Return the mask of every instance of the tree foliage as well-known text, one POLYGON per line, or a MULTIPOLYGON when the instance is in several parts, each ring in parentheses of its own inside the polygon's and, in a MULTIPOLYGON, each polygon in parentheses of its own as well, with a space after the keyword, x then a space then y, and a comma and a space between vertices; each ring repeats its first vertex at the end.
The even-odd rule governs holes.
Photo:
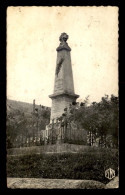
POLYGON ((36 112, 35 114, 31 113, 25 113, 20 110, 16 109, 13 109, 7 113, 6 133, 6 143, 7 148, 10 148, 14 146, 15 139, 21 142, 23 138, 32 137, 34 137, 36 133, 37 134, 39 130, 45 129, 46 125, 49 123, 50 117, 50 110, 43 110, 39 113, 36 112))
POLYGON ((99 136, 103 136, 112 135, 113 137, 113 141, 115 145, 118 145, 118 132, 119 116, 119 112, 118 108, 119 102, 118 97, 117 97, 113 95, 109 98, 108 95, 104 95, 106 96, 102 97, 101 101, 97 103, 98 102, 93 102, 88 106, 89 99, 89 95, 83 102, 78 105, 78 103, 74 104, 73 103, 71 107, 70 105, 70 110, 71 111, 67 112, 67 117, 71 120, 72 120, 76 123, 78 127, 83 128, 93 133, 97 133, 99 136))

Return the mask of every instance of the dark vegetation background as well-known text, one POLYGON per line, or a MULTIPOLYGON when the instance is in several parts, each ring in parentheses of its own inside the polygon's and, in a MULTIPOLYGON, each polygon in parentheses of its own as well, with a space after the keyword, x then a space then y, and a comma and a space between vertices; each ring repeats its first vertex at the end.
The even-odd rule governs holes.
MULTIPOLYGON (((106 138, 107 134, 112 136, 113 147, 118 147, 118 137, 119 115, 119 98, 113 95, 112 94, 110 98, 108 95, 104 95, 106 96, 102 97, 100 102, 93 102, 89 105, 89 96, 85 98, 85 100, 81 103, 77 103, 73 102, 70 106, 70 108, 65 108, 63 114, 60 118, 60 120, 64 119, 64 123, 73 121, 74 123, 77 127, 77 129, 84 129, 88 132, 91 132, 95 134, 97 133, 98 135, 106 138)), ((47 124, 49 124, 50 120, 50 108, 47 108, 43 106, 41 112, 38 105, 36 105, 36 109, 37 111, 34 117, 32 112, 33 108, 33 105, 28 103, 20 102, 9 100, 7 102, 7 122, 6 124, 7 128, 6 133, 7 137, 6 141, 7 145, 7 148, 12 148, 13 146, 14 140, 21 135, 22 136, 28 137, 33 136, 34 132, 36 132, 39 130, 44 130, 47 124)))
POLYGON ((13 144, 16 138, 17 138, 20 136, 26 137, 31 136, 33 136, 33 134, 37 133, 38 129, 40 130, 44 130, 47 124, 49 123, 50 119, 50 111, 51 109, 49 107, 41 106, 41 112, 40 109, 40 105, 35 105, 35 110, 40 112, 36 112, 34 116, 33 113, 33 104, 22 102, 11 100, 7 100, 7 108, 6 125, 6 145, 7 149, 9 148, 13 148, 13 144))
POLYGON ((69 117, 73 118, 74 121, 77 126, 95 134, 96 132, 99 136, 103 136, 112 135, 113 146, 118 147, 118 137, 119 117, 119 101, 118 97, 117 97, 112 94, 110 98, 108 95, 106 95, 100 99, 102 100, 101 101, 97 103, 98 102, 92 102, 92 103, 88 105, 89 101, 89 95, 80 105, 80 107, 77 107, 77 105, 75 102, 76 106, 71 110, 72 114, 69 117))

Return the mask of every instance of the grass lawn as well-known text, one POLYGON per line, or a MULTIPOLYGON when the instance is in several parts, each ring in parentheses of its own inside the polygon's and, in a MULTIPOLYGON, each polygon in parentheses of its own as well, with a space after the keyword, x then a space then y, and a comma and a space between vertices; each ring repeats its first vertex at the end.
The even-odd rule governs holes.
POLYGON ((20 156, 7 156, 7 177, 13 177, 32 178, 30 177, 36 178, 40 178, 61 179, 77 179, 94 180, 99 181, 106 184, 110 181, 109 180, 105 178, 105 170, 109 168, 111 168, 115 170, 117 176, 118 172, 118 152, 117 150, 107 149, 98 149, 97 152, 95 150, 94 152, 90 151, 83 153, 76 153, 44 154, 35 154, 20 156))

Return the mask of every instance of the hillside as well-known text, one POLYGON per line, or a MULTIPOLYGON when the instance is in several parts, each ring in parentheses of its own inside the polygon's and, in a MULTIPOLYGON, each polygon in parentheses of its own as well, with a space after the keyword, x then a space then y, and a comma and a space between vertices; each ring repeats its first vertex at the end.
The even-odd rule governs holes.
MULTIPOLYGON (((33 104, 31 103, 29 103, 18 101, 7 99, 7 112, 13 112, 13 110, 20 110, 21 112, 28 113, 32 113, 33 111, 33 104)), ((42 110, 48 110, 46 109, 50 110, 50 107, 48 107, 41 105, 42 110)), ((35 107, 39 109, 40 107, 40 105, 35 104, 35 107)))

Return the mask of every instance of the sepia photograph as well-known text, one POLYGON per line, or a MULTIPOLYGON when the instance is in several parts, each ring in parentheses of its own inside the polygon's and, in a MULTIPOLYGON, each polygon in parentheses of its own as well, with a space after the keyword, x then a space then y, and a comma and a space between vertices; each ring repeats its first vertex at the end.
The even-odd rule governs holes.
POLYGON ((54 6, 8 6, 6 18, 7 24, 6 28, 7 32, 6 54, 7 66, 7 96, 6 107, 7 111, 6 122, 6 140, 7 160, 6 164, 7 188, 14 189, 112 189, 119 188, 119 103, 118 70, 119 66, 118 62, 119 14, 119 8, 116 6, 54 6))

